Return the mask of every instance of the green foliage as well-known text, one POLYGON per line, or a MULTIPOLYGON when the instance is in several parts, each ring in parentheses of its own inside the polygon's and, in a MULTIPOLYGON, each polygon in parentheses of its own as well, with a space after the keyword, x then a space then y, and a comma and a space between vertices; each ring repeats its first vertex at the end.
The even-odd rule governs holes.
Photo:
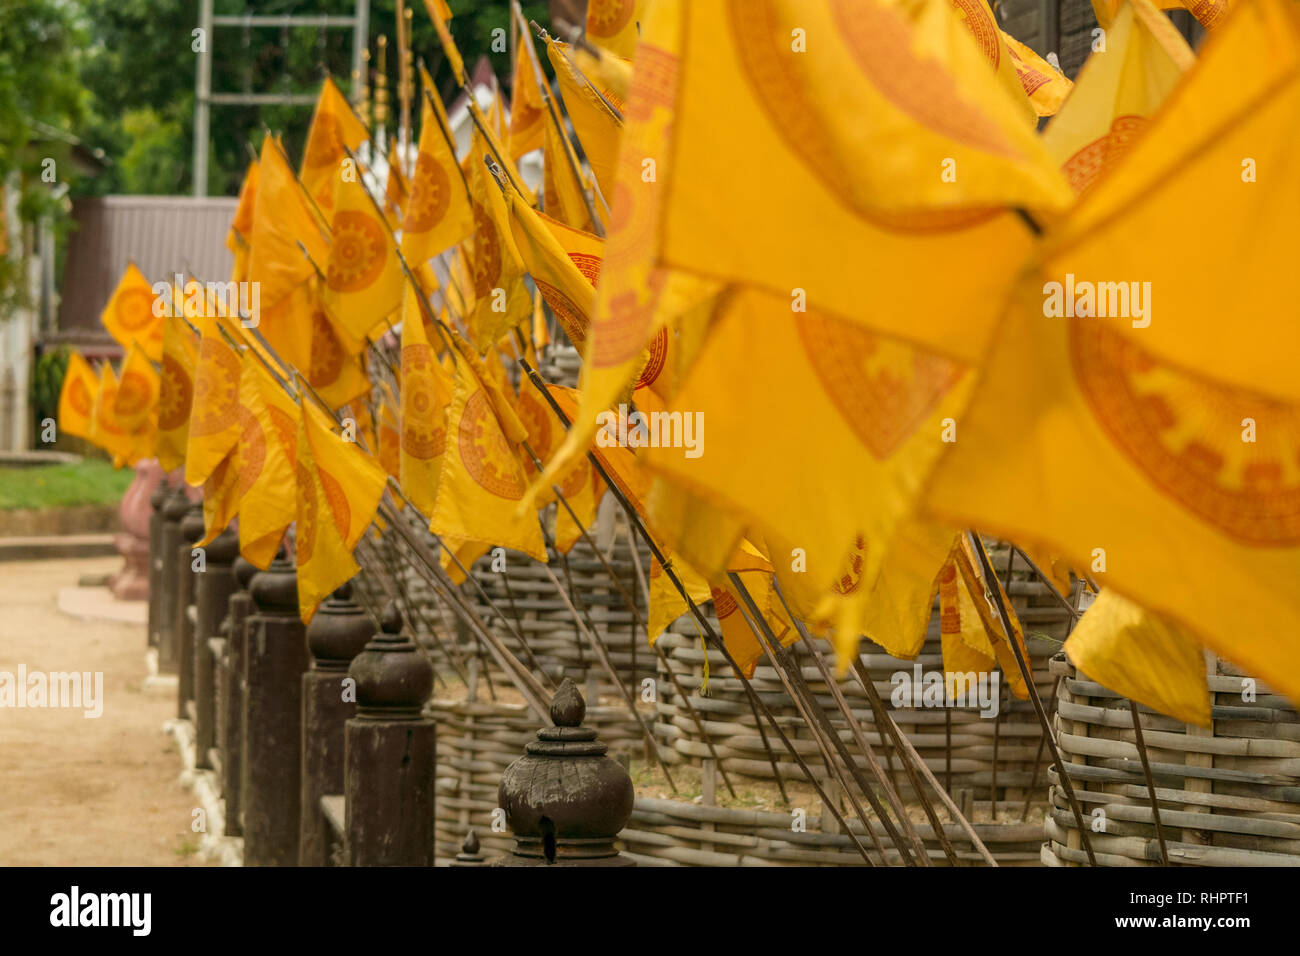
POLYGON ((88 459, 74 465, 51 465, 22 468, 0 468, 0 510, 23 509, 37 509, 83 505, 112 505, 118 503, 134 478, 135 472, 131 468, 115 469, 107 461, 88 459))
POLYGON ((42 354, 36 361, 33 370, 30 388, 30 400, 34 426, 33 434, 39 436, 41 429, 41 422, 47 418, 57 419, 58 404, 70 354, 65 346, 42 354))

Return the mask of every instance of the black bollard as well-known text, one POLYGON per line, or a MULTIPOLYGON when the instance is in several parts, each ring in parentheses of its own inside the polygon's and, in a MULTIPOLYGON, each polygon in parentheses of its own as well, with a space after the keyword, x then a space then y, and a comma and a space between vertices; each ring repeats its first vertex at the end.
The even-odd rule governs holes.
POLYGON ((299 617, 296 574, 293 563, 281 553, 266 571, 255 574, 249 584, 255 611, 247 620, 244 662, 245 697, 242 739, 243 753, 242 799, 243 811, 244 865, 248 866, 295 866, 298 860, 302 676, 308 665, 308 656, 303 625, 299 617))
POLYGON ((195 612, 193 605, 195 586, 193 547, 204 535, 204 525, 201 503, 193 503, 179 524, 178 543, 174 559, 178 565, 177 574, 175 628, 179 652, 178 667, 178 717, 194 722, 194 650, 195 612))
POLYGON ((216 747, 216 671, 213 648, 210 643, 218 634, 218 628, 225 617, 230 596, 236 588, 232 564, 238 553, 238 533, 228 527, 204 548, 203 570, 195 573, 194 600, 196 609, 192 653, 194 676, 194 718, 196 767, 210 768, 214 766, 211 752, 216 747))
POLYGON ((356 690, 346 683, 349 665, 376 633, 372 618, 352 598, 352 584, 346 582, 323 603, 307 629, 307 640, 312 659, 310 668, 302 677, 302 764, 299 863, 304 866, 329 866, 330 830, 320 806, 321 796, 342 794, 344 790, 345 723, 356 713, 356 690))
POLYGON ((633 866, 635 862, 618 853, 613 842, 632 814, 635 790, 626 768, 606 755, 607 746, 596 739, 596 730, 580 726, 585 715, 585 702, 573 682, 567 676, 558 688, 550 706, 551 727, 537 732, 537 739, 525 745, 526 754, 512 763, 502 775, 497 796, 516 841, 512 853, 495 864, 507 866, 633 866))
POLYGON ((422 708, 432 689, 433 669, 413 640, 402 635, 403 618, 392 603, 381 613, 381 631, 350 664, 349 676, 355 680, 357 715, 347 721, 345 759, 345 821, 347 862, 353 866, 433 866, 434 860, 435 723, 422 715, 422 708))
POLYGON ((232 566, 238 590, 229 599, 227 619, 222 626, 226 640, 223 654, 221 691, 223 706, 219 708, 218 747, 221 756, 222 778, 221 782, 225 808, 225 835, 241 836, 242 725, 244 692, 243 679, 243 660, 246 643, 246 621, 252 610, 252 599, 248 589, 252 576, 259 570, 242 557, 237 557, 232 566))
POLYGON ((149 593, 147 611, 147 647, 158 648, 161 627, 160 606, 162 602, 162 573, 165 563, 162 549, 163 509, 171 490, 165 474, 150 495, 149 548, 149 593))
POLYGON ((160 534, 161 580, 158 611, 159 619, 159 673, 174 674, 178 672, 180 653, 177 627, 178 617, 176 606, 178 589, 179 566, 174 559, 180 543, 179 524, 191 506, 182 482, 173 489, 165 501, 162 513, 163 517, 160 534))

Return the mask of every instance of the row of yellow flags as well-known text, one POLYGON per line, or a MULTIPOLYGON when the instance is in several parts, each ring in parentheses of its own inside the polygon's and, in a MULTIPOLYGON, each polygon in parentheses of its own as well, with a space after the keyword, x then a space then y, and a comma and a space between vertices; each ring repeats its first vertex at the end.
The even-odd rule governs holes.
MULTIPOLYGON (((863 633, 901 657, 918 653, 937 594, 948 670, 1004 668, 1022 696, 1005 633, 970 538, 953 530, 970 525, 1016 539, 1044 570, 1079 569, 1106 586, 1066 645, 1079 667, 1120 692, 1186 720, 1209 721, 1202 643, 1300 699, 1294 511, 1293 380, 1271 250, 1291 223, 1271 213, 1293 198, 1286 106, 1296 98, 1297 17, 1285 0, 1248 5, 1225 21, 1200 61, 1149 0, 1097 5, 1106 45, 1086 63, 1076 86, 1000 30, 983 0, 760 0, 716 4, 638 3, 632 33, 614 4, 591 4, 587 29, 598 50, 547 41, 545 51, 588 164, 582 166, 520 43, 511 102, 482 117, 465 163, 457 163, 443 108, 426 77, 419 151, 409 183, 396 162, 378 202, 345 170, 368 135, 331 82, 323 91, 298 177, 270 136, 246 178, 231 235, 237 275, 262 282, 261 335, 272 351, 373 440, 347 443, 262 371, 263 343, 230 317, 196 314, 199 342, 176 320, 124 338, 111 301, 104 322, 129 349, 122 376, 162 359, 156 424, 122 421, 113 369, 70 371, 65 397, 93 441, 113 432, 111 452, 123 462, 147 452, 151 426, 160 460, 206 486, 211 537, 237 509, 245 555, 266 561, 296 518, 303 615, 357 566, 350 555, 376 512, 386 470, 463 561, 499 544, 545 559, 536 512, 554 483, 590 517, 601 486, 585 460, 600 412, 630 395, 640 408, 704 414, 708 453, 690 460, 674 449, 593 449, 673 558, 693 600, 714 599, 728 646, 747 669, 760 657, 725 574, 739 573, 783 641, 797 637, 789 613, 833 634, 843 662, 863 633), (1144 330, 1099 319, 1044 319, 1040 289, 1063 274, 1153 280, 1160 313, 1144 330), (568 436, 529 381, 512 390, 500 361, 545 343, 525 273, 585 358, 580 394, 550 389, 575 424, 568 436), (401 320, 401 369, 369 414, 367 344, 401 320), (292 507, 258 484, 253 420, 297 479, 292 507), (544 150, 543 215, 512 162, 539 145, 544 150), (192 411, 179 428, 168 368, 191 368, 192 411), (429 257, 449 252, 439 316, 429 257), (1243 155, 1269 174, 1247 184, 1239 174, 1243 155), (1244 417, 1258 422, 1258 442, 1236 442, 1244 417), (538 480, 519 442, 550 464, 538 480), (421 289, 404 278, 398 247, 421 289), (1035 118, 1056 114, 1040 137, 1035 118)), ((656 564, 651 577, 651 638, 686 607, 656 564)), ((455 76, 465 71, 436 3, 430 7, 455 76)), ((1188 3, 1206 26, 1218 26, 1226 3, 1188 3)))

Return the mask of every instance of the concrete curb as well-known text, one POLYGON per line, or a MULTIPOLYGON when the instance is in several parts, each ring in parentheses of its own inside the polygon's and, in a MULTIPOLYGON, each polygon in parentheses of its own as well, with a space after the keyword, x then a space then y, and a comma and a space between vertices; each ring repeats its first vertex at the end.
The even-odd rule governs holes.
POLYGON ((114 534, 101 534, 0 537, 0 561, 33 561, 112 556, 118 553, 114 545, 114 534))
POLYGON ((194 728, 190 721, 183 719, 170 719, 163 724, 163 731, 174 738, 184 766, 179 778, 181 784, 193 792, 206 818, 206 831, 202 833, 199 849, 200 858, 225 866, 238 867, 243 865, 243 840, 239 837, 226 836, 224 832, 225 806, 219 795, 215 771, 195 768, 194 728))

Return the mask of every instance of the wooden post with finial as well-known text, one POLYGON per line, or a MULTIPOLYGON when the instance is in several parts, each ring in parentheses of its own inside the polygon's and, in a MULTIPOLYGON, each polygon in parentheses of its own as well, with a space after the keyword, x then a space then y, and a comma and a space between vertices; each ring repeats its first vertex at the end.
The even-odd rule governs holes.
POLYGON ((179 523, 191 506, 182 482, 172 489, 163 506, 160 536, 160 559, 162 563, 158 612, 159 621, 158 646, 159 650, 158 669, 160 674, 177 674, 180 654, 177 628, 178 620, 177 609, 179 566, 175 558, 180 544, 179 523))
POLYGON ((194 543, 203 538, 204 524, 201 503, 193 503, 188 506, 178 526, 177 543, 172 557, 177 566, 175 616, 175 632, 178 651, 177 667, 178 679, 178 698, 177 717, 193 721, 194 677, 194 612, 192 608, 195 587, 192 552, 194 543))
POLYGON ((197 767, 213 768, 212 752, 216 747, 216 669, 213 649, 208 642, 217 635, 221 624, 225 618, 230 597, 237 588, 232 565, 239 552, 238 532, 228 527, 203 549, 203 564, 195 571, 194 586, 195 619, 193 641, 195 760, 197 767))
POLYGON ((413 639, 403 634, 403 619, 395 604, 390 603, 381 614, 380 631, 352 661, 347 674, 355 683, 357 714, 346 722, 344 783, 346 859, 351 866, 433 866, 435 851, 434 815, 436 726, 433 720, 423 715, 423 707, 432 690, 433 669, 413 639))
POLYGON ((225 643, 222 665, 223 676, 222 697, 224 704, 220 709, 220 719, 217 731, 222 771, 222 792, 225 808, 224 833, 229 836, 242 836, 242 814, 241 791, 243 771, 242 733, 243 705, 245 691, 243 674, 246 649, 247 620, 253 609, 252 599, 248 590, 252 577, 259 569, 241 556, 235 559, 233 568, 237 589, 228 602, 228 612, 223 627, 225 643))

